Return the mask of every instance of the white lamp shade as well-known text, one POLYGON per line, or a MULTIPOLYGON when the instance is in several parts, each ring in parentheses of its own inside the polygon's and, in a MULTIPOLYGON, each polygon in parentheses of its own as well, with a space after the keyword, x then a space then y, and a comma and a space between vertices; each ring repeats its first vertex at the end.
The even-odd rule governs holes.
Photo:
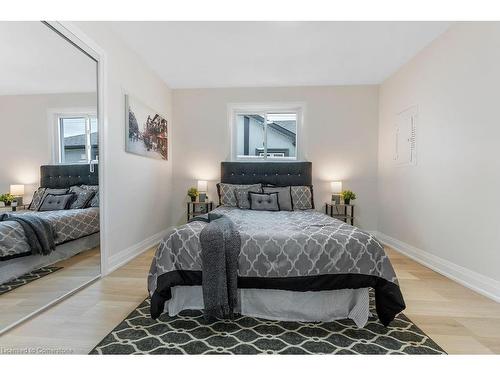
POLYGON ((200 179, 197 183, 197 188, 199 192, 207 192, 207 181, 201 180, 200 179))
POLYGON ((10 194, 11 194, 18 197, 23 196, 25 193, 25 189, 24 185, 10 185, 10 194))
POLYGON ((332 181, 331 184, 331 192, 334 193, 341 193, 342 191, 342 181, 332 181))

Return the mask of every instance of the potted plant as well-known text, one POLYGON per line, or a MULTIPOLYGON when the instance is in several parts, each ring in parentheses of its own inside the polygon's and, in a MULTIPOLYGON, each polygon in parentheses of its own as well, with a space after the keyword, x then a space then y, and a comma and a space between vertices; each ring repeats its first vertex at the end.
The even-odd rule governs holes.
POLYGON ((351 200, 355 200, 356 198, 356 194, 353 192, 349 190, 343 190, 341 194, 343 198, 345 204, 349 205, 351 200))
POLYGON ((199 196, 198 188, 192 187, 188 190, 187 194, 191 199, 192 202, 195 202, 197 197, 199 196))
POLYGON ((11 204, 15 199, 15 198, 12 194, 8 193, 5 193, 0 195, 0 202, 4 202, 5 206, 10 206, 11 204))

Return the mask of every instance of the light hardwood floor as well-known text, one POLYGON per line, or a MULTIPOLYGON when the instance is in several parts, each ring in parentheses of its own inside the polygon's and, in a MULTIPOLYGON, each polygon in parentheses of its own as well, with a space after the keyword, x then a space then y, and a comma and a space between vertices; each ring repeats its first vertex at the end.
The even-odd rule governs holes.
MULTIPOLYGON (((137 306, 147 296, 146 285, 146 278, 153 252, 149 250, 126 265, 45 312, 0 337, 0 348, 17 348, 36 347, 58 349, 69 349, 74 353, 87 353, 137 306)), ((394 251, 387 249, 389 255, 397 272, 407 305, 406 315, 449 353, 500 353, 500 305, 476 293, 471 291, 394 251)))
POLYGON ((7 293, 0 295, 0 330, 45 306, 51 302, 69 292, 91 280, 100 274, 100 250, 97 246, 96 248, 84 251, 65 260, 57 262, 52 266, 59 266, 64 268, 13 290, 7 293))

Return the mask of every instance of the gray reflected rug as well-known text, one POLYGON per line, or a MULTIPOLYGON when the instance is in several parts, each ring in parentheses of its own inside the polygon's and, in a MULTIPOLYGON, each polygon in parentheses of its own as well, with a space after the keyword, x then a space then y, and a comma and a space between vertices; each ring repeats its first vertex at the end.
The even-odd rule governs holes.
POLYGON ((63 268, 64 267, 47 266, 30 272, 23 275, 6 283, 0 284, 0 295, 4 294, 22 286, 46 276, 63 268))
MULTIPOLYGON (((207 323, 204 318, 201 310, 186 310, 174 318, 164 314, 157 320, 152 320, 149 316, 149 299, 147 299, 123 321, 92 350, 90 354, 447 354, 439 346, 405 316, 401 314, 386 328, 380 323, 374 314, 364 328, 360 329, 349 319, 325 323, 288 322, 268 320, 238 315, 232 320, 225 320, 207 323)), ((374 313, 372 297, 371 299, 372 313, 374 313)))

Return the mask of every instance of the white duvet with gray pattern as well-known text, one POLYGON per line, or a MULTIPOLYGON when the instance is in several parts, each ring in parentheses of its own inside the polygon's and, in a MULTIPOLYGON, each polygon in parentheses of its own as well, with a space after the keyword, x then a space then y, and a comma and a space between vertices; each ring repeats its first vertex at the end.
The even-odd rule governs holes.
MULTIPOLYGON (((41 212, 20 212, 19 215, 28 214, 35 214, 47 220, 53 227, 55 231, 55 241, 56 245, 90 235, 99 231, 99 208, 87 208, 83 209, 64 210, 41 212)), ((24 231, 19 223, 12 221, 4 221, 0 223, 0 258, 15 256, 30 252, 31 250, 28 244, 24 231)))
MULTIPOLYGON (((313 276, 328 274, 362 274, 380 277, 397 285, 398 281, 383 247, 374 236, 357 228, 314 210, 269 212, 263 211, 242 210, 235 207, 226 207, 222 206, 213 211, 228 216, 235 224, 241 237, 238 277, 280 277, 313 276)), ((170 271, 181 270, 198 271, 202 269, 199 235, 207 223, 199 221, 194 221, 184 225, 171 229, 159 245, 152 263, 148 279, 148 285, 151 296, 156 289, 158 277, 170 271)))

